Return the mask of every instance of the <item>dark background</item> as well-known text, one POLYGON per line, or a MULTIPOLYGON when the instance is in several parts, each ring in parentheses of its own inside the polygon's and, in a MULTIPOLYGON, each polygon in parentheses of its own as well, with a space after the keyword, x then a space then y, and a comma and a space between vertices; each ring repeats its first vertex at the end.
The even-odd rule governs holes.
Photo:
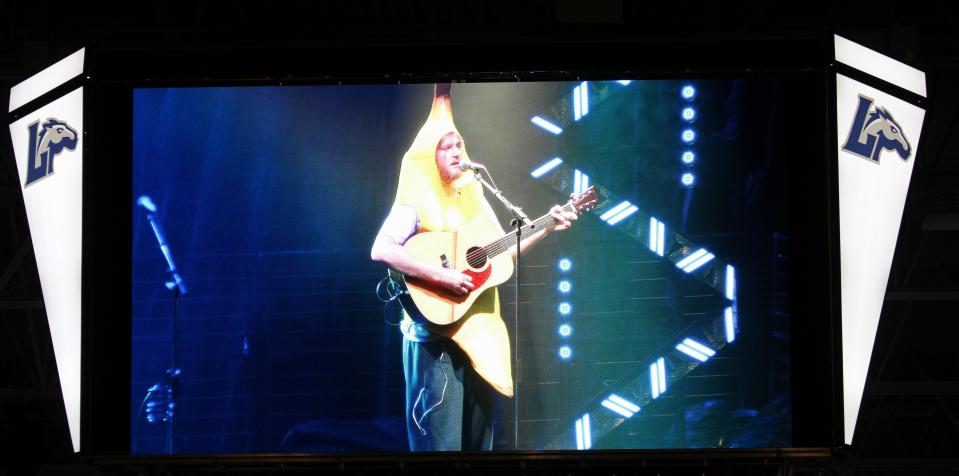
MULTIPOLYGON (((864 8, 830 5, 825 10, 764 8, 643 6, 611 1, 580 3, 561 1, 515 5, 509 2, 486 2, 480 5, 417 4, 400 6, 385 2, 359 2, 316 9, 295 6, 277 10, 264 5, 238 9, 207 3, 72 8, 56 28, 37 28, 36 11, 27 4, 5 4, 0 31, 0 75, 8 87, 86 44, 118 56, 155 58, 162 74, 140 62, 103 64, 107 73, 157 81, 204 77, 189 72, 202 66, 239 81, 286 81, 306 72, 315 80, 324 80, 349 60, 348 76, 368 78, 389 70, 394 80, 406 73, 477 71, 524 71, 526 80, 552 62, 550 70, 610 70, 608 56, 616 54, 647 75, 688 69, 688 45, 725 45, 723 52, 695 62, 699 71, 755 70, 787 64, 810 65, 814 61, 783 47, 831 30, 927 71, 930 92, 926 125, 920 145, 860 419, 861 433, 850 452, 852 469, 908 474, 953 467, 957 436, 957 362, 955 346, 956 271, 959 260, 953 246, 957 227, 959 163, 956 159, 957 98, 950 86, 955 83, 957 61, 956 18, 945 5, 912 11, 903 5, 864 8), (301 66, 275 67, 260 54, 265 46, 339 54, 302 56, 301 66), (428 60, 411 61, 389 60, 398 51, 428 60), (187 50, 199 54, 202 59, 175 61, 187 50), (476 52, 513 52, 494 59, 476 52), (565 52, 565 66, 555 66, 560 52, 565 52), (361 49, 367 56, 344 58, 361 49)), ((0 393, 4 460, 12 473, 30 473, 43 465, 71 460, 36 271, 10 146, 2 148, 0 183, 5 239, 0 240, 0 288, 3 332, 2 361, 5 370, 0 393)))

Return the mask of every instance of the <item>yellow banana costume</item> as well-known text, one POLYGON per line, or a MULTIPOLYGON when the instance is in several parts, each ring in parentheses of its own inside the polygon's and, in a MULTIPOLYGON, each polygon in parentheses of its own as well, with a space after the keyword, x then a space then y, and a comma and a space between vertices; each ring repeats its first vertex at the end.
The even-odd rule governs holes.
MULTIPOLYGON (((494 216, 483 194, 482 185, 466 172, 451 184, 445 183, 441 178, 436 165, 437 146, 445 135, 452 132, 461 137, 453 121, 451 98, 447 95, 436 95, 429 116, 403 157, 394 205, 407 205, 415 208, 420 225, 420 231, 454 231, 481 215, 494 216)), ((494 288, 484 292, 464 317, 448 329, 429 330, 449 337, 463 349, 477 373, 502 395, 513 396, 513 385, 508 333, 501 317, 498 291, 494 288)), ((464 145, 462 156, 467 159, 464 145)))

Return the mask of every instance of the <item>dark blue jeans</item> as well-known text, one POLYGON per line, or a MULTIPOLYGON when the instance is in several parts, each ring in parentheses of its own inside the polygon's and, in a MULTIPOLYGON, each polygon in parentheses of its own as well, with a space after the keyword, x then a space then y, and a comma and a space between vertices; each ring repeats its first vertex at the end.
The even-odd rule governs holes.
POLYGON ((464 353, 451 341, 445 338, 436 341, 419 343, 404 339, 403 352, 404 373, 406 380, 406 418, 408 439, 411 451, 426 451, 491 450, 493 438, 492 418, 494 391, 473 369, 464 353))

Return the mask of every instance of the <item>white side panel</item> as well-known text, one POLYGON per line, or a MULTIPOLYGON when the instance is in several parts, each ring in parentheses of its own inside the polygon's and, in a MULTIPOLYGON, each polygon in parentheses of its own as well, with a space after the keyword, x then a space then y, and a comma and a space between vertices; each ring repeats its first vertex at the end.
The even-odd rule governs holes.
POLYGON ((11 88, 9 98, 8 113, 16 109, 83 73, 85 54, 85 47, 11 88))
POLYGON ((834 35, 835 59, 840 62, 926 98, 926 82, 925 73, 919 70, 874 51, 837 35, 834 35))
POLYGON ((83 90, 82 86, 10 125, 10 132, 35 253, 46 311, 74 450, 79 452, 79 435, 81 379, 81 291, 83 128, 83 90))
POLYGON ((892 96, 841 75, 837 75, 838 170, 840 221, 843 381, 845 443, 851 444, 861 401, 907 192, 922 127, 925 111, 892 96), (898 141, 885 141, 886 134, 899 137, 898 141))

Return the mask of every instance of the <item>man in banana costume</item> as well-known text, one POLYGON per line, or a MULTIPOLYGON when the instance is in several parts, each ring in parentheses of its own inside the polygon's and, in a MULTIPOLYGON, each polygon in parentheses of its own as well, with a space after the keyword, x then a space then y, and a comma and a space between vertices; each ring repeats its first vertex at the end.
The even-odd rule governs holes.
MULTIPOLYGON (((406 418, 409 443, 411 451, 491 450, 493 441, 492 415, 495 391, 510 398, 513 394, 509 347, 499 346, 497 352, 465 352, 457 345, 455 333, 464 330, 508 341, 505 326, 501 318, 498 291, 492 288, 484 291, 460 322, 465 324, 443 328, 434 328, 415 322, 406 314, 400 326, 404 336, 403 359, 406 384, 406 418)), ((436 84, 429 116, 403 158, 394 204, 375 240, 371 253, 371 258, 409 277, 434 283, 456 294, 466 294, 475 289, 471 278, 463 273, 419 260, 402 246, 411 236, 424 231, 454 231, 478 217, 485 217, 499 228, 496 217, 484 196, 482 186, 470 172, 463 172, 458 164, 468 160, 463 139, 453 123, 451 84, 436 84)), ((569 228, 576 214, 562 211, 557 205, 550 212, 556 223, 523 240, 521 247, 522 252, 549 233, 569 228)))

